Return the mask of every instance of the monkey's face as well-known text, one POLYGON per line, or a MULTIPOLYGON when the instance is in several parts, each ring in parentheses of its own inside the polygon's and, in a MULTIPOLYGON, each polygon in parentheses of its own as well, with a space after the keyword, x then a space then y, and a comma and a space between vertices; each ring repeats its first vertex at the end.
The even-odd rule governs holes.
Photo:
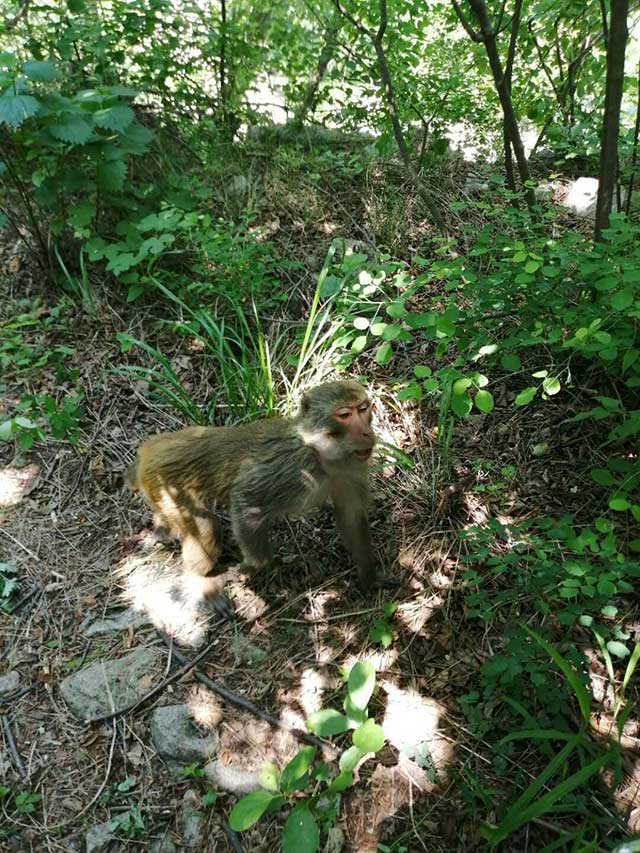
POLYGON ((366 463, 370 458, 376 439, 372 429, 372 410, 371 403, 364 389, 353 381, 340 381, 317 386, 310 390, 303 398, 301 405, 301 434, 305 443, 313 446, 325 462, 334 463, 366 463))
POLYGON ((372 429, 372 408, 371 403, 367 396, 363 394, 358 398, 347 402, 337 408, 332 414, 333 424, 328 431, 338 443, 342 443, 345 453, 350 453, 358 461, 367 462, 371 455, 376 439, 372 429))

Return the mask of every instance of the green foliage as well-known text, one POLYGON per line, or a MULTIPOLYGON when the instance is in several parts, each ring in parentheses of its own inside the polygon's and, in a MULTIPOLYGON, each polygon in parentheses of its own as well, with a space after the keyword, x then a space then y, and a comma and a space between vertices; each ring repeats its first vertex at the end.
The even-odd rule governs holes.
POLYGON ((0 607, 4 612, 11 613, 17 605, 19 600, 18 596, 20 589, 20 582, 17 576, 17 566, 12 562, 0 562, 0 607))
POLYGON ((281 771, 275 764, 264 765, 260 773, 260 783, 263 789, 243 797, 233 808, 229 817, 229 823, 234 830, 241 832, 253 826, 266 812, 279 810, 286 805, 293 805, 283 828, 282 841, 282 853, 296 853, 300 851, 316 852, 320 846, 320 827, 329 828, 334 822, 337 812, 337 796, 353 784, 353 769, 368 755, 381 749, 385 741, 383 730, 373 719, 367 717, 367 707, 375 688, 375 669, 371 663, 363 661, 355 664, 350 670, 347 681, 347 694, 344 701, 345 715, 331 709, 322 709, 307 720, 307 727, 314 733, 327 737, 353 729, 352 744, 340 757, 338 774, 332 778, 329 769, 322 763, 315 764, 316 746, 303 746, 281 771), (294 800, 295 792, 305 792, 305 798, 294 800), (312 786, 317 790, 313 794, 307 790, 312 786))

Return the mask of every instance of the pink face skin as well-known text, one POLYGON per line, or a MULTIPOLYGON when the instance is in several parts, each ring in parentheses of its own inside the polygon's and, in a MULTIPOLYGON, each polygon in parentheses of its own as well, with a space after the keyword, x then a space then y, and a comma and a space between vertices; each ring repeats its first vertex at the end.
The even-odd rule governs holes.
POLYGON ((333 413, 333 417, 339 422, 354 446, 353 454, 359 460, 365 462, 370 458, 375 441, 375 437, 371 427, 372 419, 372 406, 368 399, 365 398, 352 404, 342 406, 333 413))

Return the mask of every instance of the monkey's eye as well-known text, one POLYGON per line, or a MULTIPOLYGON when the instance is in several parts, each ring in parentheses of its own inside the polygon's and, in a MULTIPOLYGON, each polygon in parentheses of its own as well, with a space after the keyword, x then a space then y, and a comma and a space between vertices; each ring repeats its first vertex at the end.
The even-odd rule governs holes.
POLYGON ((343 410, 345 411, 340 411, 336 413, 336 417, 343 421, 344 421, 348 420, 351 416, 351 411, 349 410, 343 410))
POLYGON ((369 408, 369 403, 365 402, 358 407, 358 411, 362 413, 366 412, 369 408))

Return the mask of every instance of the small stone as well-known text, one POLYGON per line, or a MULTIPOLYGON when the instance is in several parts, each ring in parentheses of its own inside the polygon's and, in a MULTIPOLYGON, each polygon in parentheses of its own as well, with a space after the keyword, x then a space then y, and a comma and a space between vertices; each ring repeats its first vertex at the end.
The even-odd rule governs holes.
POLYGON ((17 671, 11 671, 0 677, 0 696, 4 696, 16 692, 19 686, 19 675, 17 671))
POLYGON ((176 847, 174 843, 167 833, 164 837, 152 841, 149 848, 150 853, 175 853, 176 847))
POLYGON ((91 721, 107 714, 120 711, 143 698, 148 691, 142 682, 155 670, 160 678, 160 665, 164 655, 158 648, 139 648, 117 660, 99 661, 65 678, 60 684, 60 694, 74 716, 85 721, 91 721))
POLYGON ((182 843, 186 849, 195 849, 202 845, 204 838, 204 817, 202 813, 199 809, 200 803, 198 795, 192 790, 188 790, 185 794, 182 801, 181 810, 178 821, 180 826, 182 843))
POLYGON ((212 758, 217 752, 219 739, 215 732, 211 732, 205 736, 200 733, 193 721, 187 705, 170 705, 157 708, 152 713, 150 723, 151 736, 157 752, 166 759, 188 764, 206 761, 212 758))
POLYGON ((218 760, 207 763, 204 769, 207 778, 215 787, 237 795, 244 795, 260 789, 259 776, 259 771, 250 771, 224 764, 218 760))
POLYGON ((340 826, 334 826, 329 829, 327 836, 327 840, 324 849, 324 853, 341 853, 345 844, 345 836, 344 832, 340 826))
POLYGON ((113 839, 114 831, 111 827, 111 822, 107 821, 96 825, 87 831, 85 838, 86 853, 100 853, 105 850, 113 839))
POLYGON ((129 608, 106 618, 83 623, 82 629, 87 637, 124 630, 131 628, 135 629, 149 622, 149 618, 145 613, 137 611, 132 608, 129 608))

